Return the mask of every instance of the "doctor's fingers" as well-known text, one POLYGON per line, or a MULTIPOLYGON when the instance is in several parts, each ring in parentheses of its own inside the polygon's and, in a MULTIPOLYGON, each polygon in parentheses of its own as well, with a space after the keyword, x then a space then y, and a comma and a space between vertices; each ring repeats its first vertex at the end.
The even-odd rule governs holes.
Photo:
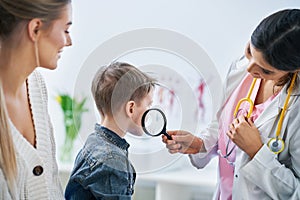
POLYGON ((229 125, 229 129, 232 130, 237 130, 237 131, 241 128, 247 126, 251 125, 250 124, 247 119, 248 118, 243 117, 245 116, 241 116, 238 118, 234 119, 232 123, 229 125))
POLYGON ((187 134, 181 134, 172 136, 173 140, 177 141, 175 142, 184 143, 190 143, 194 140, 195 136, 194 135, 190 133, 185 133, 187 134))
POLYGON ((232 123, 231 123, 234 127, 238 125, 239 124, 239 120, 240 119, 236 118, 234 119, 233 119, 232 123))
POLYGON ((249 122, 250 121, 252 120, 250 119, 249 119, 245 116, 239 116, 238 118, 239 124, 247 124, 248 126, 249 122))
POLYGON ((167 132, 170 136, 174 136, 172 135, 176 136, 180 136, 191 135, 191 133, 187 131, 181 130, 168 130, 167 132))
POLYGON ((174 144, 166 144, 166 148, 168 149, 171 154, 177 153, 180 152, 181 148, 182 148, 181 144, 176 143, 174 144))
POLYGON ((166 144, 167 144, 168 140, 168 138, 164 135, 162 135, 162 142, 166 144))
POLYGON ((237 132, 234 130, 230 130, 226 132, 226 134, 230 139, 231 140, 234 142, 238 136, 237 137, 237 132))
POLYGON ((253 118, 246 118, 247 122, 248 122, 249 126, 254 127, 252 126, 256 127, 252 119, 253 118))

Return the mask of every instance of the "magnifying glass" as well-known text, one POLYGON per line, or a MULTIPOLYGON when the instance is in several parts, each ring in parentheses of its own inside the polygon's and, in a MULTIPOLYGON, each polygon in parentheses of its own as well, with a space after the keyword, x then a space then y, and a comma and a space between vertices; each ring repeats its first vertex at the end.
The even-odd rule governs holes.
POLYGON ((166 131, 166 126, 167 122, 166 117, 162 110, 161 110, 157 108, 153 108, 146 110, 142 117, 141 121, 142 127, 145 133, 151 136, 158 136, 162 134, 163 134, 170 140, 172 140, 172 138, 166 131))

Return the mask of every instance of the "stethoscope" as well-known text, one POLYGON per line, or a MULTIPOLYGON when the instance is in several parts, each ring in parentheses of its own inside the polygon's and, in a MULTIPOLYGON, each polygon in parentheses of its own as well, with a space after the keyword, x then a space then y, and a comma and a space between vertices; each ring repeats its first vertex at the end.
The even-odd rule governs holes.
MULTIPOLYGON (((280 116, 277 127, 275 137, 271 138, 268 142, 267 145, 271 151, 275 154, 278 154, 284 150, 284 142, 282 138, 281 139, 280 134, 285 113, 287 109, 289 100, 294 86, 297 75, 297 73, 295 73, 292 78, 291 84, 290 85, 288 89, 288 93, 286 98, 284 104, 283 108, 280 114, 280 116)), ((254 104, 250 97, 251 95, 257 79, 255 78, 254 78, 251 85, 247 95, 246 97, 239 100, 236 106, 234 113, 234 118, 236 118, 242 102, 249 102, 249 109, 246 117, 248 118, 251 116, 254 106, 254 104)), ((224 156, 219 149, 218 152, 223 158, 227 159, 231 154, 236 146, 235 144, 229 151, 229 146, 230 140, 228 140, 226 147, 226 153, 224 156)), ((228 161, 230 164, 234 164, 232 162, 228 161)))

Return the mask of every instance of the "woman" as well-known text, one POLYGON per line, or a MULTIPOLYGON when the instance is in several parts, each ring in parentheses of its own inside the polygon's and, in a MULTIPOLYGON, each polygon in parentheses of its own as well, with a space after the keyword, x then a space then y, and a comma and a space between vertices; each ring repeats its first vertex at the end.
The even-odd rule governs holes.
POLYGON ((0 187, 0 199, 63 199, 62 189, 59 181, 57 165, 55 155, 55 146, 52 128, 47 109, 47 93, 44 81, 40 74, 36 69, 40 66, 47 69, 55 69, 57 66, 57 62, 64 47, 72 45, 68 30, 71 24, 71 0, 25 0, 21 1, 15 0, 0 0, 0 108, 0 187))
POLYGON ((219 181, 218 188, 215 194, 215 199, 300 199, 300 147, 300 122, 300 114, 299 110, 300 102, 300 78, 298 73, 300 69, 300 9, 287 9, 275 13, 264 19, 254 31, 246 48, 245 56, 233 63, 225 80, 224 100, 215 120, 210 125, 207 129, 197 136, 185 131, 169 131, 173 140, 168 140, 163 136, 163 140, 171 153, 179 152, 189 154, 192 164, 198 168, 204 167, 212 157, 218 155, 219 161, 219 181), (246 97, 250 98, 236 109, 239 100, 246 97), (253 102, 253 110, 249 109, 253 102))

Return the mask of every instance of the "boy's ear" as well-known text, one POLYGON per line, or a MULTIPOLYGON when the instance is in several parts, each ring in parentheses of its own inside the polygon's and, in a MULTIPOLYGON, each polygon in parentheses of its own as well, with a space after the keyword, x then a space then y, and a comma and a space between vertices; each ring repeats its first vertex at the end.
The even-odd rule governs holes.
POLYGON ((133 115, 135 106, 135 102, 133 101, 129 101, 127 102, 125 107, 127 116, 129 116, 131 118, 133 115))
POLYGON ((41 19, 35 18, 29 21, 27 29, 29 34, 30 39, 34 42, 37 41, 39 34, 40 36, 40 31, 42 26, 42 22, 41 19))

